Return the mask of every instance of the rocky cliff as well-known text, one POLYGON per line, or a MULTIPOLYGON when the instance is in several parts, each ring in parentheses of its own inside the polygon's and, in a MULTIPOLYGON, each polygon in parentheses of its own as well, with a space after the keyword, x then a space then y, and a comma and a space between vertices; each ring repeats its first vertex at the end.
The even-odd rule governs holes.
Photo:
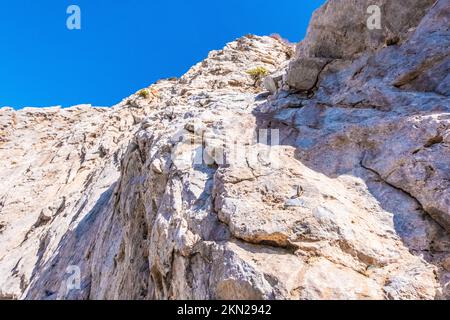
POLYGON ((450 20, 450 0, 415 0, 331 0, 315 13, 305 39, 295 48, 276 37, 247 36, 226 45, 225 49, 213 52, 179 79, 162 80, 111 108, 81 107, 18 110, 1 108, 0 117, 0 299, 450 299, 450 20), (368 30, 366 8, 373 3, 382 7, 382 30, 368 30))

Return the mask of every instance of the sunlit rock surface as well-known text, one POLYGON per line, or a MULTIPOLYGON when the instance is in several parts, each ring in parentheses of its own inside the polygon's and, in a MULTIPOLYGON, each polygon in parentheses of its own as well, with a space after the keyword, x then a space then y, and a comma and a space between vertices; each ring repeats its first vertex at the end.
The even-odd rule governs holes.
POLYGON ((181 78, 161 80, 147 89, 147 94, 135 94, 110 109, 87 106, 22 110, 0 109, 0 299, 450 299, 450 128, 449 31, 450 3, 446 1, 402 1, 403 9, 393 8, 393 1, 380 1, 391 27, 372 34, 365 28, 367 1, 331 0, 315 14, 305 40, 298 45, 295 56, 290 45, 275 37, 246 36, 227 45, 223 50, 213 52, 181 78), (256 82, 247 71, 262 66, 272 75, 256 82), (403 13, 394 20, 390 12, 403 13), (385 42, 392 35, 399 39, 385 42))

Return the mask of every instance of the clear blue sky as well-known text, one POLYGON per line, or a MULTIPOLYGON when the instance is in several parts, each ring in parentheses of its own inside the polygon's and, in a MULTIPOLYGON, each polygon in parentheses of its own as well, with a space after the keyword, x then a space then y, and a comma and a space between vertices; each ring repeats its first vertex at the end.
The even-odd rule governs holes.
POLYGON ((84 103, 100 106, 111 106, 127 96, 161 78, 180 76, 194 64, 204 59, 210 50, 222 48, 226 43, 249 33, 265 36, 276 32, 295 43, 303 38, 312 12, 322 4, 325 0, 225 0, 221 1, 207 0, 70 0, 10 0, 0 2, 0 105, 13 107, 62 105, 67 106, 84 103), (66 29, 67 7, 73 3, 81 8, 82 30, 71 30, 66 29))

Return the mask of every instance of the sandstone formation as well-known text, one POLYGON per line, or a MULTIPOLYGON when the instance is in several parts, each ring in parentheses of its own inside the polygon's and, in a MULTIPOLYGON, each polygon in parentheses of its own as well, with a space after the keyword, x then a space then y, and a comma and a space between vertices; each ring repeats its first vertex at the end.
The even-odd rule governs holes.
POLYGON ((164 79, 110 108, 86 107, 0 110, 0 299, 450 299, 450 32, 450 2, 446 0, 365 1, 331 0, 315 13, 305 39, 292 57, 292 46, 274 37, 246 36, 214 52, 179 79, 164 79), (383 8, 383 30, 366 30, 367 8, 372 2, 383 8), (266 89, 257 86, 248 71, 261 66, 272 74, 262 81, 266 89), (73 276, 80 275, 79 287, 73 288, 73 276))

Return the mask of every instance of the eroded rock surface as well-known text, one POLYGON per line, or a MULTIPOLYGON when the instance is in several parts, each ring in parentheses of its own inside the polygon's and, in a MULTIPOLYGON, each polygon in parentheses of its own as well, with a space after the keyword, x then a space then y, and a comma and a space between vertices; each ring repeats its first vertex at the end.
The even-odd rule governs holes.
POLYGON ((0 109, 0 160, 0 299, 27 299, 450 299, 450 172, 449 25, 450 7, 449 1, 403 1, 401 17, 391 18, 393 1, 378 1, 391 24, 374 35, 360 26, 367 20, 365 1, 332 0, 315 14, 306 38, 291 61, 292 47, 276 38, 248 36, 227 45, 223 50, 215 51, 181 78, 162 80, 151 86, 145 98, 137 93, 111 109, 80 106, 67 109, 0 109), (262 66, 272 74, 266 82, 269 92, 262 91, 246 71, 262 66), (384 46, 386 37, 399 36, 397 43, 384 46), (79 270, 79 286, 73 281, 79 270))

